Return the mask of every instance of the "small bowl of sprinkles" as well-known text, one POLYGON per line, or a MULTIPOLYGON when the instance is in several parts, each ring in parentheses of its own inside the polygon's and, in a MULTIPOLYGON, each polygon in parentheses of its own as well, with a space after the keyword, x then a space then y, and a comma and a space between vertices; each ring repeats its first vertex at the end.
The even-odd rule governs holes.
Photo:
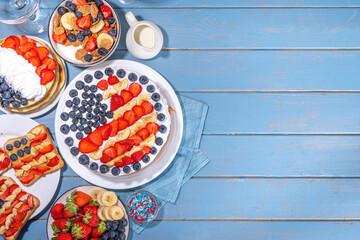
POLYGON ((145 224, 150 222, 154 220, 157 216, 159 208, 159 204, 158 201, 155 196, 151 193, 150 192, 141 190, 134 193, 134 194, 130 195, 127 201, 128 213, 129 211, 130 216, 134 222, 141 224, 145 224))

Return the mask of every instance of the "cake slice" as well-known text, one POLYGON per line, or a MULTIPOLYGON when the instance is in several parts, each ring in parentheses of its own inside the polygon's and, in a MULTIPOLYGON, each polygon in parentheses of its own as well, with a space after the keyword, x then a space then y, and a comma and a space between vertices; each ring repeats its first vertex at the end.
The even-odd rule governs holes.
POLYGON ((17 138, 9 139, 5 144, 5 152, 9 157, 12 162, 12 166, 15 172, 15 176, 19 179, 21 183, 27 186, 31 185, 40 177, 55 171, 63 167, 64 163, 58 152, 49 132, 45 125, 39 125, 31 129, 26 135, 17 138))
POLYGON ((11 168, 11 164, 12 165, 10 160, 5 152, 0 148, 0 175, 1 175, 5 172, 10 168, 11 168))
POLYGON ((0 234, 7 240, 14 240, 20 232, 22 228, 26 223, 30 217, 40 204, 38 198, 29 193, 24 191, 9 177, 2 176, 0 179, 0 234))

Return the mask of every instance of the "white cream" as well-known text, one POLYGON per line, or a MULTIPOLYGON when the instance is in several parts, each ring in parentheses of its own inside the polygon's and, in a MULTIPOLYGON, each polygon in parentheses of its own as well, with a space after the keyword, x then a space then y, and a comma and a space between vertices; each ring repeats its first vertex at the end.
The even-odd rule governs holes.
POLYGON ((13 90, 21 92, 22 96, 27 99, 33 99, 36 101, 40 100, 46 93, 46 87, 40 84, 40 77, 35 73, 36 68, 25 59, 21 56, 16 53, 13 49, 0 48, 0 75, 6 77, 6 81, 13 90))
POLYGON ((58 51, 62 53, 69 61, 77 63, 82 63, 82 62, 76 59, 75 56, 76 53, 78 49, 81 49, 82 47, 81 45, 77 47, 71 46, 73 45, 67 46, 61 44, 57 44, 58 51))

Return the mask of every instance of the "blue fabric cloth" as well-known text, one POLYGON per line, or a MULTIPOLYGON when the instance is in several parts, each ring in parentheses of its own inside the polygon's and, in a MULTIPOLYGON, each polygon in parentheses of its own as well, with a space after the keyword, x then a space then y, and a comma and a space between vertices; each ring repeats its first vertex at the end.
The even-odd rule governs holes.
MULTIPOLYGON (((207 105, 201 102, 182 96, 178 96, 183 109, 184 124, 182 141, 178 151, 171 165, 158 177, 152 181, 138 188, 119 192, 118 195, 125 204, 129 195, 138 190, 146 190, 154 194, 158 198, 160 207, 161 208, 167 203, 175 203, 180 191, 182 185, 186 182, 210 161, 207 157, 199 148, 201 138, 207 113, 208 109, 207 105)), ((142 232, 147 225, 143 224, 141 225, 131 221, 130 226, 133 231, 138 234, 142 232)))

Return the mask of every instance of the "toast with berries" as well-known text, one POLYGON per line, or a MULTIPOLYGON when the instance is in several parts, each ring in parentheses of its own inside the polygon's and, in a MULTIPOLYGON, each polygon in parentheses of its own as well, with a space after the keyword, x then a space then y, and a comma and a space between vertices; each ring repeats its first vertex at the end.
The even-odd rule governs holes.
POLYGON ((29 131, 26 135, 8 140, 5 144, 5 152, 9 157, 12 162, 12 167, 15 172, 15 176, 19 179, 21 183, 27 186, 31 185, 40 177, 55 171, 63 167, 64 163, 60 155, 57 150, 49 132, 45 125, 38 125, 29 131))
POLYGON ((11 168, 12 165, 10 160, 7 154, 0 148, 0 175, 1 175, 5 172, 10 168, 11 168))
POLYGON ((39 199, 31 194, 24 191, 16 184, 12 178, 3 176, 0 179, 0 234, 7 240, 15 240, 20 232, 22 228, 26 223, 30 217, 40 204, 39 199))

